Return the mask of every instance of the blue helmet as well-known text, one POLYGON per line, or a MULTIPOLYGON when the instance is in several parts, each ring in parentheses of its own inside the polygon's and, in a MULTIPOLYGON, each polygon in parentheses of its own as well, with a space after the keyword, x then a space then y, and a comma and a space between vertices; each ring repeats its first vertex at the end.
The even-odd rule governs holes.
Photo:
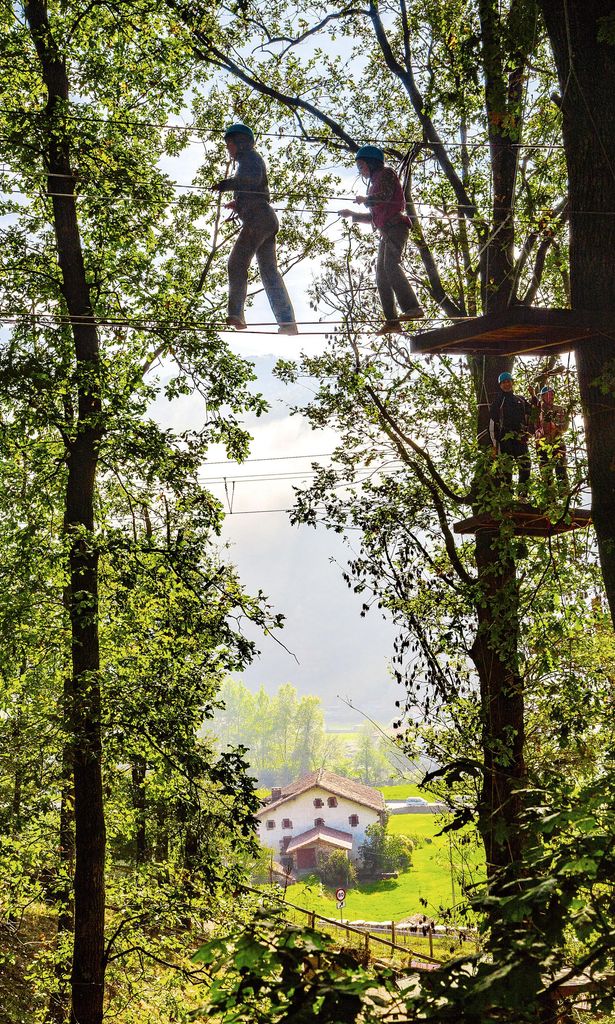
POLYGON ((554 393, 554 389, 551 385, 546 385, 541 388, 540 395, 543 395, 549 393, 554 393))
POLYGON ((246 125, 240 122, 231 125, 226 128, 224 134, 224 139, 227 139, 237 135, 242 135, 247 136, 252 143, 255 141, 254 135, 252 129, 246 125))
POLYGON ((513 379, 512 375, 509 371, 505 371, 499 375, 498 380, 498 384, 507 381, 512 381, 513 379))
POLYGON ((370 145, 365 145, 360 147, 356 154, 355 159, 356 161, 363 160, 369 161, 371 160, 384 163, 384 151, 378 147, 370 145))

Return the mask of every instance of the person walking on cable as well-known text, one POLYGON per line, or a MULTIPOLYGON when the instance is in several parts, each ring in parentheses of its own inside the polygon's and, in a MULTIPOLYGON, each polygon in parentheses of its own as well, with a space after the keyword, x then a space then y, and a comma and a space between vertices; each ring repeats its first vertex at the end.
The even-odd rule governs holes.
POLYGON ((247 328, 244 312, 248 283, 248 272, 251 261, 256 256, 262 282, 274 316, 279 326, 278 333, 296 335, 298 330, 290 298, 277 264, 275 239, 279 228, 279 221, 271 205, 266 166, 263 159, 254 149, 255 139, 251 128, 241 123, 234 123, 225 130, 224 138, 228 153, 237 166, 235 175, 220 181, 212 187, 213 191, 234 193, 232 202, 226 207, 234 210, 242 225, 228 260, 228 276, 229 286, 227 323, 239 331, 247 328))
POLYGON ((558 488, 560 493, 568 489, 569 484, 567 466, 567 453, 563 435, 568 425, 568 417, 564 408, 554 404, 555 393, 553 387, 549 385, 544 385, 541 390, 537 400, 538 408, 538 421, 535 434, 539 465, 544 480, 554 467, 558 488))
MULTIPOLYGON (((489 432, 495 457, 500 454, 513 458, 518 468, 518 485, 520 494, 525 492, 530 478, 531 467, 528 443, 529 432, 532 413, 532 404, 521 396, 514 394, 512 373, 505 371, 498 376, 499 393, 490 406, 489 432)), ((508 485, 512 486, 512 467, 504 467, 501 475, 508 485)))
POLYGON ((346 208, 340 211, 341 216, 359 222, 371 223, 380 236, 376 267, 376 283, 386 320, 376 333, 380 335, 401 332, 401 322, 421 319, 424 315, 415 293, 401 266, 402 255, 409 236, 410 221, 405 212, 406 201, 399 177, 392 167, 385 165, 383 151, 376 146, 366 145, 360 147, 356 155, 356 163, 360 174, 368 183, 367 196, 356 196, 355 203, 367 206, 369 213, 359 213, 346 208), (397 312, 396 299, 401 312, 397 312))

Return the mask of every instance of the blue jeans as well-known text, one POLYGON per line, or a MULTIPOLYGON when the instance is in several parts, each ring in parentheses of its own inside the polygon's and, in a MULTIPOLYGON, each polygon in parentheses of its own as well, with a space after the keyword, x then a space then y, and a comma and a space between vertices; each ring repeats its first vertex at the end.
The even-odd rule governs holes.
POLYGON ((254 206, 243 223, 228 260, 229 293, 228 298, 228 315, 243 319, 248 283, 248 271, 251 262, 255 255, 262 282, 274 316, 278 324, 295 323, 295 317, 292 305, 282 276, 277 265, 275 238, 279 228, 279 222, 274 210, 266 202, 254 206))

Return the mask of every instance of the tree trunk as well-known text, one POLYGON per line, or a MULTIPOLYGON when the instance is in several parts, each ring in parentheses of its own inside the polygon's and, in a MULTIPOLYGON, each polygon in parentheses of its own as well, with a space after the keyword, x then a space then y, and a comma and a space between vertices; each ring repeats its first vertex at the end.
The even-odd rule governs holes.
MULTIPOLYGON (((568 170, 570 213, 570 268, 572 308, 606 313, 615 316, 615 276, 612 263, 615 246, 615 46, 598 40, 601 21, 615 14, 614 0, 540 0, 558 71, 563 119, 563 136, 568 170)), ((592 501, 592 515, 597 537, 603 578, 612 618, 615 625, 615 333, 597 335, 579 345, 575 353, 584 418, 592 501)))
POLYGON ((69 547, 69 607, 72 667, 71 717, 75 829, 74 931, 71 1024, 102 1024, 104 990, 105 828, 101 763, 102 754, 99 638, 98 633, 98 555, 94 540, 94 496, 99 444, 102 435, 98 336, 92 312, 80 238, 69 146, 62 116, 70 95, 66 66, 51 32, 45 0, 29 0, 24 10, 38 57, 48 97, 46 109, 48 134, 45 157, 49 174, 48 189, 52 196, 54 226, 63 295, 71 322, 74 345, 78 412, 74 436, 67 446, 68 473, 64 517, 69 547))
POLYGON ((522 808, 519 792, 525 774, 524 749, 524 709, 523 682, 516 670, 518 591, 514 564, 498 548, 499 538, 497 532, 485 531, 477 535, 476 556, 483 600, 477 607, 479 625, 471 654, 480 680, 484 768, 479 821, 485 849, 488 878, 498 870, 520 862, 522 850, 519 818, 522 808))
MULTIPOLYGON (((50 997, 48 1012, 48 1021, 52 1024, 64 1024, 68 1017, 69 1009, 69 995, 66 984, 68 965, 59 955, 59 948, 65 935, 73 932, 74 923, 73 879, 75 851, 74 820, 74 792, 72 754, 72 742, 69 734, 63 746, 62 759, 61 794, 59 830, 59 855, 58 880, 55 889, 55 897, 58 907, 57 935, 58 939, 58 949, 55 966, 56 988, 50 997)), ((63 722, 69 722, 71 713, 72 677, 66 676, 64 682, 62 716, 63 722)), ((70 595, 67 587, 64 596, 65 609, 68 613, 70 595)))
MULTIPOLYGON (((522 851, 520 816, 523 807, 519 792, 525 775, 523 679, 518 675, 518 590, 515 565, 510 546, 500 530, 478 532, 475 549, 479 591, 476 607, 478 627, 471 654, 480 682, 482 727, 483 775, 479 813, 479 825, 485 850, 488 878, 492 878, 497 871, 520 863, 522 851)), ((501 312, 515 302, 514 203, 522 112, 521 108, 525 65, 533 34, 532 4, 513 3, 508 19, 516 18, 518 51, 509 64, 503 51, 499 10, 491 0, 480 0, 480 9, 486 111, 489 131, 492 183, 491 236, 481 255, 480 276, 483 313, 501 312)), ((512 357, 484 357, 470 359, 478 408, 476 441, 488 460, 491 443, 488 432, 489 404, 497 393, 499 373, 512 370, 512 357)), ((484 492, 485 482, 477 480, 475 512, 481 512, 480 491, 484 492)), ((499 941, 497 914, 491 922, 493 942, 499 941)))
POLYGON ((133 808, 135 812, 136 826, 135 844, 136 848, 136 863, 141 864, 147 863, 148 855, 148 850, 146 824, 146 799, 145 782, 147 765, 144 758, 135 756, 131 770, 132 796, 133 808))

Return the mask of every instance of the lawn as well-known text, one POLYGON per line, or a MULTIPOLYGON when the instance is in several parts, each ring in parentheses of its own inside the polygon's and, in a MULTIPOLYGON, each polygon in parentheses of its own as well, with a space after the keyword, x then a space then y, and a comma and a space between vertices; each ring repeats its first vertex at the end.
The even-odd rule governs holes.
MULTIPOLYGON (((457 835, 452 839, 453 871, 453 884, 451 878, 449 837, 436 835, 442 824, 441 816, 429 813, 392 816, 389 820, 390 833, 415 836, 423 842, 414 850, 412 867, 397 879, 362 884, 348 891, 343 915, 347 920, 397 921, 417 913, 425 913, 438 917, 438 907, 452 907, 461 897, 459 879, 462 868, 465 879, 476 876, 476 870, 480 863, 480 855, 475 846, 463 846, 463 859, 458 844, 457 835), (421 898, 427 901, 427 908, 420 902, 421 898)), ((329 917, 338 917, 334 894, 328 891, 317 881, 294 884, 288 891, 287 897, 293 903, 329 917)))
POLYGON ((376 787, 383 795, 386 801, 402 801, 410 797, 421 797, 427 801, 436 801, 440 798, 421 788, 415 783, 402 784, 376 787))

